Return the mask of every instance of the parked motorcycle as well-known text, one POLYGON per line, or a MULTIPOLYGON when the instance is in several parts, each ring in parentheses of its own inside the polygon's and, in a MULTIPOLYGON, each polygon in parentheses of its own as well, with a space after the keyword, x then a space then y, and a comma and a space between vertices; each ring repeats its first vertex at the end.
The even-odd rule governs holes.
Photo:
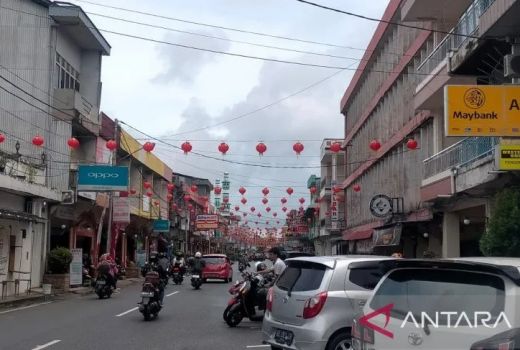
POLYGON ((182 274, 181 267, 177 266, 174 266, 172 269, 171 275, 172 277, 172 281, 177 285, 182 284, 183 280, 183 276, 182 274))
POLYGON ((245 278, 243 282, 235 285, 235 287, 229 291, 234 293, 228 304, 223 316, 227 324, 231 327, 235 327, 242 321, 244 317, 248 317, 252 321, 261 321, 263 318, 263 312, 266 308, 267 287, 270 283, 269 278, 265 278, 260 275, 248 273, 243 275, 245 278), (259 316, 257 309, 262 312, 259 316))
POLYGON ((150 271, 146 273, 145 280, 142 287, 141 296, 141 302, 137 304, 139 305, 139 310, 143 315, 145 321, 149 321, 153 318, 157 318, 158 314, 162 308, 161 303, 161 288, 164 288, 161 285, 162 282, 158 273, 154 271, 150 271))
POLYGON ((104 297, 110 298, 113 291, 111 284, 110 286, 108 275, 105 273, 99 273, 95 282, 95 287, 94 285, 95 292, 98 296, 100 300, 101 299, 106 298, 104 297))
POLYGON ((200 288, 202 284, 202 279, 200 275, 198 274, 192 274, 191 279, 191 284, 193 288, 197 290, 200 289, 200 288))

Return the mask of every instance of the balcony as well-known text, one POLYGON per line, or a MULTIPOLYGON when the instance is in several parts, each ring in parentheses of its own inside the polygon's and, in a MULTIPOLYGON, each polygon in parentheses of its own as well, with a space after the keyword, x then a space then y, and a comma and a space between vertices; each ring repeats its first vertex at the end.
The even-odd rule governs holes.
POLYGON ((99 133, 100 123, 99 109, 82 96, 79 92, 72 89, 55 89, 54 92, 53 101, 54 113, 56 117, 60 119, 71 120, 77 117, 81 125, 91 132, 97 134, 99 133))
POLYGON ((332 161, 331 159, 333 155, 338 155, 344 153, 344 151, 341 151, 337 153, 330 151, 330 146, 334 143, 336 142, 343 143, 344 140, 340 139, 324 139, 321 146, 320 155, 321 162, 327 164, 331 163, 332 161))
POLYGON ((401 19, 406 22, 413 21, 424 21, 428 19, 433 20, 441 20, 445 22, 455 22, 470 4, 472 0, 439 0, 435 1, 429 0, 406 0, 401 9, 401 19))
POLYGON ((320 194, 320 198, 322 198, 329 197, 331 194, 331 189, 332 185, 331 184, 331 180, 326 178, 324 178, 321 180, 320 189, 321 187, 320 194))

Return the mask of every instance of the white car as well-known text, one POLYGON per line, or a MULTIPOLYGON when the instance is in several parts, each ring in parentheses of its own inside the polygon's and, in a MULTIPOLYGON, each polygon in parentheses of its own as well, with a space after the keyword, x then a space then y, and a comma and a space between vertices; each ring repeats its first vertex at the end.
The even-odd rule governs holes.
POLYGON ((428 350, 520 350, 520 258, 466 258, 447 260, 408 260, 380 261, 381 270, 388 271, 381 280, 364 307, 362 314, 356 317, 352 325, 353 348, 357 350, 387 350, 394 349, 405 350, 409 349, 428 350))

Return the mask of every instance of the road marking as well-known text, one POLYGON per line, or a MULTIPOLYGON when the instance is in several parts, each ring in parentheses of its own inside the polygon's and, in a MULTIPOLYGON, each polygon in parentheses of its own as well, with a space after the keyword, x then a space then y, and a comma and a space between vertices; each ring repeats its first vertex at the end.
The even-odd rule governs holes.
POLYGON ((169 297, 178 293, 180 292, 178 291, 174 291, 176 292, 173 292, 165 296, 169 297))
POLYGON ((131 309, 124 312, 120 314, 116 315, 116 317, 120 317, 130 313, 136 310, 138 310, 138 307, 135 307, 131 309))
POLYGON ((246 346, 246 348, 259 348, 270 347, 270 345, 250 345, 246 346))
POLYGON ((4 314, 17 311, 23 310, 36 307, 39 306, 49 304, 53 302, 51 301, 47 302, 45 302, 31 305, 23 307, 16 308, 0 312, 0 314, 4 314))
POLYGON ((42 345, 38 345, 38 346, 32 349, 33 350, 40 350, 48 347, 58 343, 62 341, 60 340, 54 340, 50 342, 42 345))

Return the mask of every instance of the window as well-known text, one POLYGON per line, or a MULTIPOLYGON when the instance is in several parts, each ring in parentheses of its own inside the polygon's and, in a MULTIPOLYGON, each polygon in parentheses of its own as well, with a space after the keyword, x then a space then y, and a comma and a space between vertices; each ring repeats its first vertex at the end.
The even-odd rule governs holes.
POLYGON ((204 257, 204 262, 205 260, 206 264, 211 265, 225 264, 226 262, 226 258, 222 257, 204 257))
POLYGON ((72 89, 76 91, 80 90, 79 72, 76 71, 63 57, 56 53, 56 82, 55 87, 62 89, 72 89))
POLYGON ((297 261, 289 261, 287 267, 279 278, 276 284, 280 289, 287 291, 292 291, 296 292, 301 291, 311 291, 319 288, 326 270, 326 266, 317 263, 297 261))
POLYGON ((373 290, 376 286, 382 277, 382 274, 378 266, 371 267, 371 266, 360 268, 351 268, 349 275, 349 281, 354 284, 364 289, 373 290))

